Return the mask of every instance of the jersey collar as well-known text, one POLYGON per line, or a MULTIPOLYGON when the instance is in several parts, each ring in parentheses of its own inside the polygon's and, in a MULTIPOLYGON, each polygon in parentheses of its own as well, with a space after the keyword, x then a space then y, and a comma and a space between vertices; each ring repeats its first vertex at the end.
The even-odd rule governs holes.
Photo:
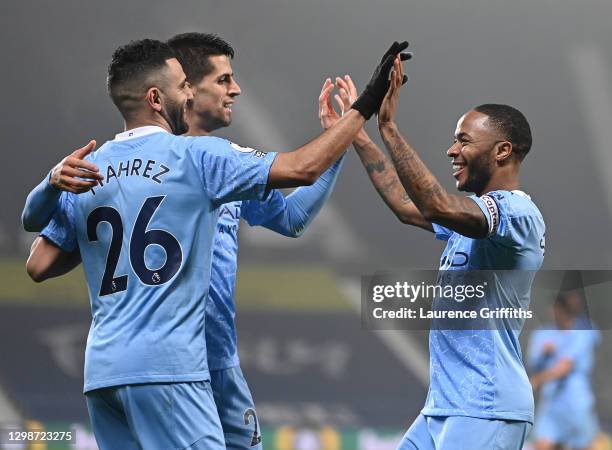
MULTIPOLYGON (((532 198, 528 194, 521 190, 513 190, 509 192, 511 192, 514 194, 525 197, 530 198, 532 198)), ((495 192, 494 191, 490 191, 484 194, 482 195, 487 195, 491 192, 495 192)))
POLYGON ((147 126, 144 126, 131 129, 118 134, 115 137, 115 141, 122 141, 130 139, 144 136, 155 133, 161 132, 168 133, 168 130, 158 126, 151 125, 147 126))

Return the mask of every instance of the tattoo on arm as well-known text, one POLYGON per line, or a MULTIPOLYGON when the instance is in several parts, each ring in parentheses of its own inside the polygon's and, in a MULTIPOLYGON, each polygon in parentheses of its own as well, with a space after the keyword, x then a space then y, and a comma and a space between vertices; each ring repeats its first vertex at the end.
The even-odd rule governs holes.
POLYGON ((396 129, 383 132, 382 136, 386 146, 388 149, 402 184, 405 189, 416 202, 420 209, 428 204, 427 203, 441 196, 446 192, 437 180, 420 159, 416 153, 402 137, 396 129))
POLYGON ((384 160, 381 160, 370 163, 366 163, 365 168, 368 174, 375 172, 382 173, 385 169, 385 162, 384 160))
POLYGON ((402 186, 395 170, 390 162, 382 152, 372 141, 367 144, 362 146, 355 144, 355 147, 374 186, 383 199, 393 208, 394 200, 391 196, 395 190, 400 198, 407 194, 402 186))
POLYGON ((361 145, 354 143, 355 148, 366 170, 371 181, 378 193, 384 201, 402 222, 412 224, 431 231, 431 226, 422 216, 409 197, 400 180, 397 172, 393 164, 373 142, 370 141, 361 145))

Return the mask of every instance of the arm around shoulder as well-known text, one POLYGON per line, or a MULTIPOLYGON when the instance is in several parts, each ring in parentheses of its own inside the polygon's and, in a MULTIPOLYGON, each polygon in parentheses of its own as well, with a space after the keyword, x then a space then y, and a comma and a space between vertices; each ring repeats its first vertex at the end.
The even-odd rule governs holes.
POLYGON ((72 252, 66 252, 44 237, 40 236, 33 242, 29 257, 26 263, 26 270, 31 279, 36 282, 41 282, 51 278, 63 275, 75 268, 81 261, 80 253, 78 249, 72 252))

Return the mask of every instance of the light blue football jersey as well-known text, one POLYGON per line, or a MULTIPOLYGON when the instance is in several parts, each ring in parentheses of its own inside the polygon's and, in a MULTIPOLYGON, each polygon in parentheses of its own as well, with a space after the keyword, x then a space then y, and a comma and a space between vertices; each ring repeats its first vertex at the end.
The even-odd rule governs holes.
POLYGON ((205 314, 210 282, 212 249, 216 225, 222 204, 237 200, 265 199, 269 171, 276 154, 246 149, 220 138, 174 136, 157 127, 142 127, 122 133, 86 158, 98 166, 105 177, 102 185, 82 195, 62 193, 60 212, 65 215, 72 230, 62 248, 66 250, 79 246, 87 280, 93 317, 87 344, 85 362, 85 392, 102 387, 135 383, 200 381, 209 378, 206 355, 205 314), (77 241, 69 245, 70 234, 77 241))
POLYGON ((272 190, 265 201, 236 201, 225 204, 221 208, 213 250, 212 274, 209 295, 209 301, 206 308, 207 319, 206 334, 209 370, 219 370, 237 366, 239 362, 235 321, 235 308, 234 295, 236 280, 238 249, 238 233, 241 216, 252 226, 259 225, 282 213, 286 207, 285 198, 278 190, 272 190))
POLYGON ((547 382, 542 386, 540 394, 540 402, 547 404, 547 408, 553 408, 560 412, 572 411, 576 412, 588 410, 594 406, 594 398, 590 378, 594 363, 595 349, 600 339, 600 333, 596 330, 574 329, 570 330, 542 329, 534 332, 531 337, 529 347, 528 360, 532 371, 538 372, 552 368, 562 359, 570 359, 573 363, 572 370, 565 377, 547 382), (548 355, 544 355, 543 348, 546 343, 554 345, 554 351, 548 355))
POLYGON ((238 252, 238 232, 241 218, 245 219, 250 226, 257 226, 261 225, 282 235, 296 237, 304 231, 327 201, 332 192, 345 159, 344 155, 322 174, 313 185, 299 187, 286 198, 278 191, 272 190, 265 200, 249 200, 232 202, 222 207, 213 251, 212 274, 207 311, 207 321, 206 334, 209 370, 222 370, 237 366, 239 362, 236 331, 234 294, 235 290, 238 252))
MULTIPOLYGON (((344 156, 323 173, 314 185, 299 188, 288 197, 289 201, 277 190, 271 190, 266 199, 229 202, 221 207, 213 247, 212 270, 209 292, 209 300, 206 307, 207 320, 206 325, 207 356, 209 370, 220 370, 237 366, 239 361, 235 320, 235 306, 234 297, 236 278, 238 251, 238 234, 240 223, 240 218, 244 218, 250 226, 264 225, 278 233, 295 237, 302 233, 330 196, 344 161, 344 156)), ((75 246, 68 236, 65 214, 57 213, 40 233, 65 250, 75 246)))
MULTIPOLYGON (((518 338, 524 320, 519 320, 510 327, 495 329, 431 329, 429 338, 430 356, 430 385, 425 406, 421 413, 427 416, 463 416, 494 419, 533 421, 533 394, 524 367, 518 338)), ((471 196, 486 216, 489 227, 488 237, 481 239, 472 239, 435 224, 434 229, 437 238, 448 242, 440 260, 440 271, 460 270, 467 271, 523 271, 521 275, 513 278, 512 286, 505 285, 503 277, 491 277, 495 285, 488 287, 485 294, 494 298, 486 299, 488 305, 509 305, 525 308, 529 306, 531 283, 536 272, 543 264, 545 224, 540 212, 529 196, 520 191, 500 191, 491 192, 480 197, 471 196)))

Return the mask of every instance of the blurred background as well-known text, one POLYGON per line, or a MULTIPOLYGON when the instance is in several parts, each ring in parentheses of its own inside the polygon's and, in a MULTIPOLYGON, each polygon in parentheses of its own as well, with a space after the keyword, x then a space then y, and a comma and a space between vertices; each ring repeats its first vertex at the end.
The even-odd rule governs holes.
MULTIPOLYGON (((24 263, 34 235, 21 231, 20 214, 27 194, 63 156, 95 137, 100 144, 122 130, 122 120, 105 92, 106 67, 115 48, 131 40, 147 37, 163 39, 184 31, 216 32, 231 43, 237 52, 233 67, 242 92, 235 105, 233 125, 218 135, 260 150, 282 151, 296 148, 320 132, 316 100, 325 77, 349 73, 362 88, 383 52, 393 40, 409 40, 415 57, 406 67, 410 82, 404 87, 398 113, 400 128, 446 188, 455 189, 447 154, 457 120, 467 109, 482 103, 509 103, 525 113, 533 129, 534 145, 522 168, 523 188, 542 210, 547 224, 546 269, 612 269, 612 176, 612 153, 607 142, 612 121, 612 3, 608 0, 466 0, 392 1, 338 0, 298 2, 263 1, 82 1, 6 0, 1 5, 0 34, 3 44, 1 146, 3 212, 0 218, 0 423, 22 422, 51 429, 76 424, 79 439, 71 448, 93 449, 82 392, 83 348, 90 317, 84 280, 81 271, 37 286, 26 277, 24 263)), ((264 230, 242 226, 237 302, 242 364, 254 394, 267 449, 391 449, 422 407, 426 392, 428 361, 426 332, 362 330, 359 316, 360 276, 383 270, 435 268, 443 246, 427 233, 404 226, 387 209, 369 183, 356 155, 349 156, 330 202, 303 237, 294 241, 264 230)), ((603 330, 593 377, 601 428, 612 431, 611 334, 603 330)), ((380 144, 374 122, 367 127, 380 144)))

